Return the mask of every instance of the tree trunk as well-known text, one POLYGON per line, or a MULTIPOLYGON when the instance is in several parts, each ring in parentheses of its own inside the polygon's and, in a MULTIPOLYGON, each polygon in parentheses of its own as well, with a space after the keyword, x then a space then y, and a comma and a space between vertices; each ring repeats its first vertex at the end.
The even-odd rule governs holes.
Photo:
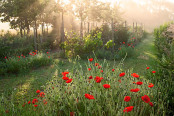
POLYGON ((37 46, 36 39, 37 39, 36 35, 36 31, 35 27, 33 27, 34 35, 34 49, 37 50, 37 46))
MULTIPOLYGON (((113 17, 111 22, 112 32, 112 38, 114 44, 114 29, 113 21, 113 17)), ((113 46, 113 51, 114 49, 114 45, 113 46)))
POLYGON ((64 42, 64 19, 63 14, 64 16, 64 11, 62 11, 62 20, 61 33, 61 43, 64 42))
POLYGON ((80 32, 80 36, 82 40, 83 37, 83 26, 82 15, 81 16, 81 21, 80 32))
POLYGON ((89 21, 88 23, 88 35, 89 33, 89 21))
POLYGON ((38 35, 37 30, 37 24, 35 19, 35 34, 37 39, 37 33, 38 35))
POLYGON ((21 37, 23 37, 22 28, 22 22, 21 20, 20 27, 20 33, 21 37))
POLYGON ((48 23, 47 25, 47 36, 48 34, 48 23))

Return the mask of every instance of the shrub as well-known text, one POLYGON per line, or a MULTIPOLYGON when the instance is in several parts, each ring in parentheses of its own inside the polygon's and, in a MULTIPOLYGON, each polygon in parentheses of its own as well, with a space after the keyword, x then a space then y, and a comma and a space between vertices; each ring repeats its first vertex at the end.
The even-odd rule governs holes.
POLYGON ((1 71, 0 69, 0 75, 3 75, 7 73, 10 74, 15 74, 24 73, 33 68, 39 68, 39 67, 48 65, 52 63, 52 58, 48 58, 50 57, 46 54, 40 53, 38 54, 37 54, 33 56, 33 54, 31 57, 31 55, 27 57, 23 58, 25 57, 21 56, 19 57, 21 58, 17 57, 13 57, 6 59, 6 61, 5 62, 1 62, 0 67, 1 71))

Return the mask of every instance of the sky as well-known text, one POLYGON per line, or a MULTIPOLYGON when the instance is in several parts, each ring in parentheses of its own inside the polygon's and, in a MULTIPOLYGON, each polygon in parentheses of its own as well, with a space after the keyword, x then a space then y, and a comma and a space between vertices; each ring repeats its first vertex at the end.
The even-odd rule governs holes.
MULTIPOLYGON (((105 2, 110 2, 112 5, 115 4, 119 5, 121 8, 122 16, 128 23, 130 26, 133 22, 137 22, 139 24, 143 24, 147 30, 151 31, 156 27, 157 27, 162 24, 169 21, 174 20, 174 0, 99 0, 105 2)), ((0 21, 0 30, 8 30, 9 28, 9 23, 1 23, 0 21)), ((65 3, 69 1, 68 0, 64 0, 65 3)))

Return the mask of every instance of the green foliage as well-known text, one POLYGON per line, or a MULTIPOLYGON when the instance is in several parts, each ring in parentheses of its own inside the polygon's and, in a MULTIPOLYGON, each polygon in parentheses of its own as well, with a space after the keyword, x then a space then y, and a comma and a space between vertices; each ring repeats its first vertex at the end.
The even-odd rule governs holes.
POLYGON ((62 46, 64 47, 65 51, 67 57, 74 57, 78 55, 82 57, 86 55, 86 54, 90 54, 94 51, 95 51, 100 48, 102 47, 103 43, 101 39, 101 34, 103 33, 99 32, 96 32, 98 33, 91 35, 93 34, 90 34, 82 39, 76 35, 75 34, 72 38, 68 38, 64 43, 62 46))
POLYGON ((173 93, 174 95, 173 89, 174 73, 173 68, 174 70, 174 40, 173 40, 167 36, 169 35, 165 34, 167 33, 167 29, 170 25, 172 23, 167 23, 163 25, 162 25, 154 30, 155 41, 154 41, 158 52, 157 57, 158 58, 157 61, 158 63, 155 69, 156 71, 157 69, 157 79, 162 83, 163 83, 168 86, 168 91, 166 92, 163 88, 162 91, 163 95, 166 95, 162 98, 166 97, 165 103, 166 101, 166 107, 168 107, 168 104, 167 104, 169 101, 169 110, 168 115, 170 115, 174 114, 173 110, 172 108, 174 107, 172 103, 174 103, 173 93))
POLYGON ((105 46, 107 49, 111 48, 116 44, 112 42, 114 41, 113 40, 109 40, 105 45, 105 46))
POLYGON ((52 62, 52 59, 48 57, 48 55, 46 54, 40 53, 34 56, 29 56, 24 58, 23 56, 20 56, 20 58, 18 57, 11 57, 5 60, 5 62, 1 62, 0 67, 1 71, 0 69, 0 75, 3 75, 7 73, 10 74, 15 74, 24 73, 31 69, 33 69, 48 65, 52 62))
POLYGON ((122 45, 119 50, 117 56, 118 59, 121 59, 125 57, 126 55, 127 58, 132 57, 136 54, 135 53, 134 49, 130 46, 126 47, 125 45, 122 45))

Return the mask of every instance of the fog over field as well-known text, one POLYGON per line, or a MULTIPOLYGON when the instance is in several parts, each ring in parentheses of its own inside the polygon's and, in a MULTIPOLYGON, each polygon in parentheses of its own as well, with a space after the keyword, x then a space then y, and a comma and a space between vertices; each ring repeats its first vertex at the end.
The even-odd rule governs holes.
MULTIPOLYGON (((133 22, 137 22, 139 24, 143 23, 145 30, 149 31, 153 31, 154 28, 159 26, 159 25, 173 20, 174 18, 174 0, 99 0, 105 2, 110 2, 112 6, 114 4, 115 4, 119 5, 121 13, 122 13, 123 20, 126 20, 130 26, 131 25, 133 24, 133 22)), ((9 23, 1 23, 0 21, 0 30, 7 30, 11 27, 9 27, 9 23)))

